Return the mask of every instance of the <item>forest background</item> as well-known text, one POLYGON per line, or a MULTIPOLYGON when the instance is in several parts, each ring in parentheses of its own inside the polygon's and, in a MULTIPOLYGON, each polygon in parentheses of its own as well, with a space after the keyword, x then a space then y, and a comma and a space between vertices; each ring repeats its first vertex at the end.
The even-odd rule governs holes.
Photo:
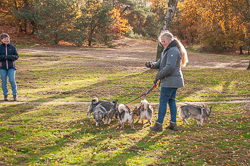
MULTIPOLYGON (((44 44, 57 44, 66 43, 78 46, 86 46, 105 45, 112 48, 112 41, 122 35, 130 37, 156 40, 160 32, 169 1, 163 0, 107 0, 103 1, 95 0, 2 0, 0 3, 0 31, 15 34, 13 37, 28 39, 26 44, 32 39, 44 44)), ((177 5, 177 9, 169 30, 183 42, 185 46, 208 52, 223 52, 227 51, 238 50, 240 54, 249 54, 250 28, 250 0, 245 0, 180 0, 177 5)))

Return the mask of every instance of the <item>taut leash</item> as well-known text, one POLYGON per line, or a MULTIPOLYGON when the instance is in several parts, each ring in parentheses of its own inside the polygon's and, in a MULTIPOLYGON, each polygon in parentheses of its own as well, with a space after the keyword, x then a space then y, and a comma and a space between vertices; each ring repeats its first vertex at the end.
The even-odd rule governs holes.
POLYGON ((125 104, 128 106, 139 100, 140 98, 144 97, 144 98, 152 91, 156 88, 156 84, 154 84, 147 92, 138 97, 127 103, 125 104))

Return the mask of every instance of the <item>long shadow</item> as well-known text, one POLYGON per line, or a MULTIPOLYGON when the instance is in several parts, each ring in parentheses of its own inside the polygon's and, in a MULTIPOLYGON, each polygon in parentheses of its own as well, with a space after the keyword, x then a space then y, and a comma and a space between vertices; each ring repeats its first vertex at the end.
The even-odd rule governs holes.
MULTIPOLYGON (((86 148, 89 146, 95 146, 99 142, 105 140, 106 137, 110 137, 111 136, 107 133, 106 134, 101 131, 111 132, 110 133, 114 131, 116 127, 108 129, 107 127, 103 127, 102 130, 93 130, 93 127, 88 128, 84 128, 80 125, 75 125, 73 120, 69 126, 72 130, 75 130, 75 132, 71 133, 70 136, 66 136, 62 138, 55 139, 56 145, 54 145, 52 149, 50 146, 41 148, 45 152, 41 154, 33 154, 35 155, 30 154, 36 161, 41 157, 49 152, 59 152, 62 146, 68 146, 67 144, 74 139, 68 140, 71 138, 79 139, 86 135, 81 132, 87 132, 91 134, 95 134, 98 141, 94 138, 89 140, 86 144, 81 147, 86 148), (81 130, 77 129, 81 128, 81 130)), ((22 104, 14 103, 7 106, 3 107, 0 112, 2 114, 1 119, 10 119, 14 116, 18 116, 36 108, 36 107, 41 105, 39 103, 42 99, 45 102, 50 102, 58 98, 60 98, 63 96, 56 94, 47 98, 45 101, 43 97, 29 102, 33 103, 37 102, 37 104, 27 105, 27 103, 22 104), (15 110, 12 112, 8 112, 8 110, 15 110)), ((122 161, 123 164, 126 164, 127 159, 124 154, 130 153, 134 156, 139 155, 139 149, 141 152, 145 148, 151 148, 149 147, 155 143, 151 137, 156 133, 150 133, 138 142, 136 144, 125 150, 121 154, 117 154, 112 158, 104 164, 113 164, 114 161, 122 161), (147 142, 147 144, 144 143, 147 142)), ((82 93, 85 91, 91 91, 105 84, 110 83, 110 81, 120 81, 121 77, 116 79, 111 79, 103 81, 87 86, 83 88, 79 88, 72 90, 67 90, 63 91, 64 96, 62 97, 66 97, 73 96, 69 94, 77 94, 82 93)), ((154 138, 160 138, 164 135, 168 135, 167 131, 163 131, 160 135, 154 138)), ((127 79, 131 78, 140 73, 127 76, 124 76, 122 79, 127 79)), ((18 153, 24 154, 29 153, 26 151, 22 152, 20 149, 16 149, 18 153)), ((194 93, 193 89, 184 96, 187 96, 191 94, 194 93)), ((1 147, 9 148, 12 149, 8 145, 2 144, 1 147)), ((129 133, 133 134, 137 131, 131 131, 128 129, 124 129, 129 131, 129 133)), ((143 87, 142 91, 145 90, 145 93, 148 89, 147 87, 143 87)), ((7 130, 2 130, 0 135, 7 132, 7 130)), ((84 121, 90 122, 88 119, 81 119, 84 121)), ((152 72, 149 70, 142 73, 147 73, 152 72)), ((97 161, 97 165, 101 165, 104 163, 98 163, 97 161)), ((27 163, 32 160, 28 158, 27 163)), ((125 101, 130 101, 130 99, 126 99, 125 101)), ((12 130, 14 131, 15 129, 13 126, 12 130)), ((11 144, 15 144, 14 140, 11 144)), ((91 164, 90 160, 88 164, 91 164)), ((196 89, 197 91, 200 89, 196 89)), ((118 137, 120 133, 117 135, 118 137)), ((29 122, 29 120, 26 121, 29 122)))
MULTIPOLYGON (((95 165, 117 165, 113 162, 118 162, 119 164, 126 165, 130 165, 127 163, 129 159, 134 158, 135 158, 138 156, 144 155, 148 158, 155 156, 150 154, 146 154, 143 152, 153 148, 150 147, 156 144, 157 140, 159 139, 170 134, 172 134, 167 131, 164 131, 159 134, 160 133, 156 132, 149 131, 149 132, 147 135, 140 139, 140 141, 136 142, 131 146, 130 147, 123 150, 122 149, 122 153, 116 153, 114 157, 111 158, 107 161, 102 163, 97 161, 96 163, 95 161, 95 165)), ((164 152, 163 154, 160 155, 164 155, 164 152)), ((91 163, 90 161, 89 163, 91 163)), ((149 162, 148 164, 150 164, 149 162)))
MULTIPOLYGON (((0 113, 2 114, 2 118, 5 119, 10 119, 14 116, 18 117, 19 115, 24 114, 30 112, 30 110, 34 110, 37 106, 40 106, 39 102, 45 99, 41 97, 41 98, 25 103, 21 104, 17 102, 9 103, 1 109, 0 113), (13 112, 9 112, 9 110, 11 111, 13 112), (33 104, 28 104, 31 103, 33 104)), ((29 145, 27 148, 23 147, 15 146, 16 142, 9 142, 14 146, 10 146, 3 144, 0 146, 14 150, 21 154, 28 154, 33 156, 33 160, 25 159, 25 161, 20 158, 20 163, 25 162, 30 162, 35 159, 39 160, 39 158, 46 154, 51 152, 60 151, 62 145, 63 146, 67 146, 67 145, 69 141, 67 137, 67 136, 64 138, 58 138, 53 141, 55 141, 57 145, 54 145, 52 149, 51 146, 47 147, 42 147, 41 149, 46 153, 32 155, 28 150, 29 150, 29 145)), ((18 135, 18 137, 24 137, 24 139, 28 136, 27 134, 23 135, 19 133, 18 133, 14 131, 18 131, 15 126, 10 129, 2 130, 1 134, 0 135, 8 133, 14 133, 14 135, 18 135)), ((50 102, 56 99, 61 97, 61 96, 57 94, 58 95, 53 95, 49 97, 43 102, 40 102, 43 103, 50 102)), ((65 91, 63 92, 68 95, 65 96, 70 96, 69 93, 73 94, 83 90, 85 90, 81 88, 77 88, 79 89, 65 91)), ((79 139, 83 137, 83 134, 79 134, 76 132, 70 134, 71 136, 69 137, 75 137, 73 138, 79 139)), ((106 82, 102 81, 93 85, 89 85, 89 87, 92 86, 98 86, 110 81, 111 80, 107 80, 106 82)), ((96 135, 96 131, 92 129, 85 128, 85 132, 89 132, 96 135)), ((72 130, 76 129, 75 130, 82 127, 83 126, 77 126, 71 125, 69 126, 72 130)), ((18 121, 6 120, 10 122, 16 123, 17 126, 22 121, 18 121)), ((28 123, 34 119, 26 119, 24 123, 28 123)), ((87 142, 92 143, 93 141, 94 140, 90 140, 87 142)), ((108 131, 114 129, 104 129, 108 131)), ((84 88, 88 89, 90 88, 86 87, 84 88)), ((83 120, 87 121, 87 118, 83 120)), ((30 130, 32 130, 32 127, 30 127, 30 130)), ((101 138, 105 140, 105 137, 101 138)), ((128 76, 126 77, 130 77, 132 76, 128 76)), ((79 131, 83 131, 83 128, 82 130, 79 131)), ((109 135, 104 135, 107 136, 109 135)))

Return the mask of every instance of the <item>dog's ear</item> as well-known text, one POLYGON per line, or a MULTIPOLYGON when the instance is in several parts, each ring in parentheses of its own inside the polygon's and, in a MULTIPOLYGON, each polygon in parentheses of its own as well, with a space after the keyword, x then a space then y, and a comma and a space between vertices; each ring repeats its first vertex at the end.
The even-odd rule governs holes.
POLYGON ((96 97, 92 99, 92 104, 95 104, 99 102, 97 101, 99 101, 97 97, 96 97))

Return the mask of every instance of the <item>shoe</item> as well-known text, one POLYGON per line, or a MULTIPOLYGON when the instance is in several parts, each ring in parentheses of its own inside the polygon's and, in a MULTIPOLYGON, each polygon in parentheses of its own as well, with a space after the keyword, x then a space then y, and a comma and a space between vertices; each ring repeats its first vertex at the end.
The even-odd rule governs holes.
POLYGON ((13 95, 14 102, 15 101, 17 101, 17 95, 13 95))
POLYGON ((176 131, 178 131, 177 124, 174 122, 170 122, 170 125, 166 127, 166 129, 170 129, 176 131))
POLYGON ((155 122, 155 125, 150 127, 150 130, 153 131, 163 131, 162 128, 162 124, 161 124, 157 122, 155 122))
POLYGON ((4 95, 4 101, 8 101, 8 95, 4 95))

